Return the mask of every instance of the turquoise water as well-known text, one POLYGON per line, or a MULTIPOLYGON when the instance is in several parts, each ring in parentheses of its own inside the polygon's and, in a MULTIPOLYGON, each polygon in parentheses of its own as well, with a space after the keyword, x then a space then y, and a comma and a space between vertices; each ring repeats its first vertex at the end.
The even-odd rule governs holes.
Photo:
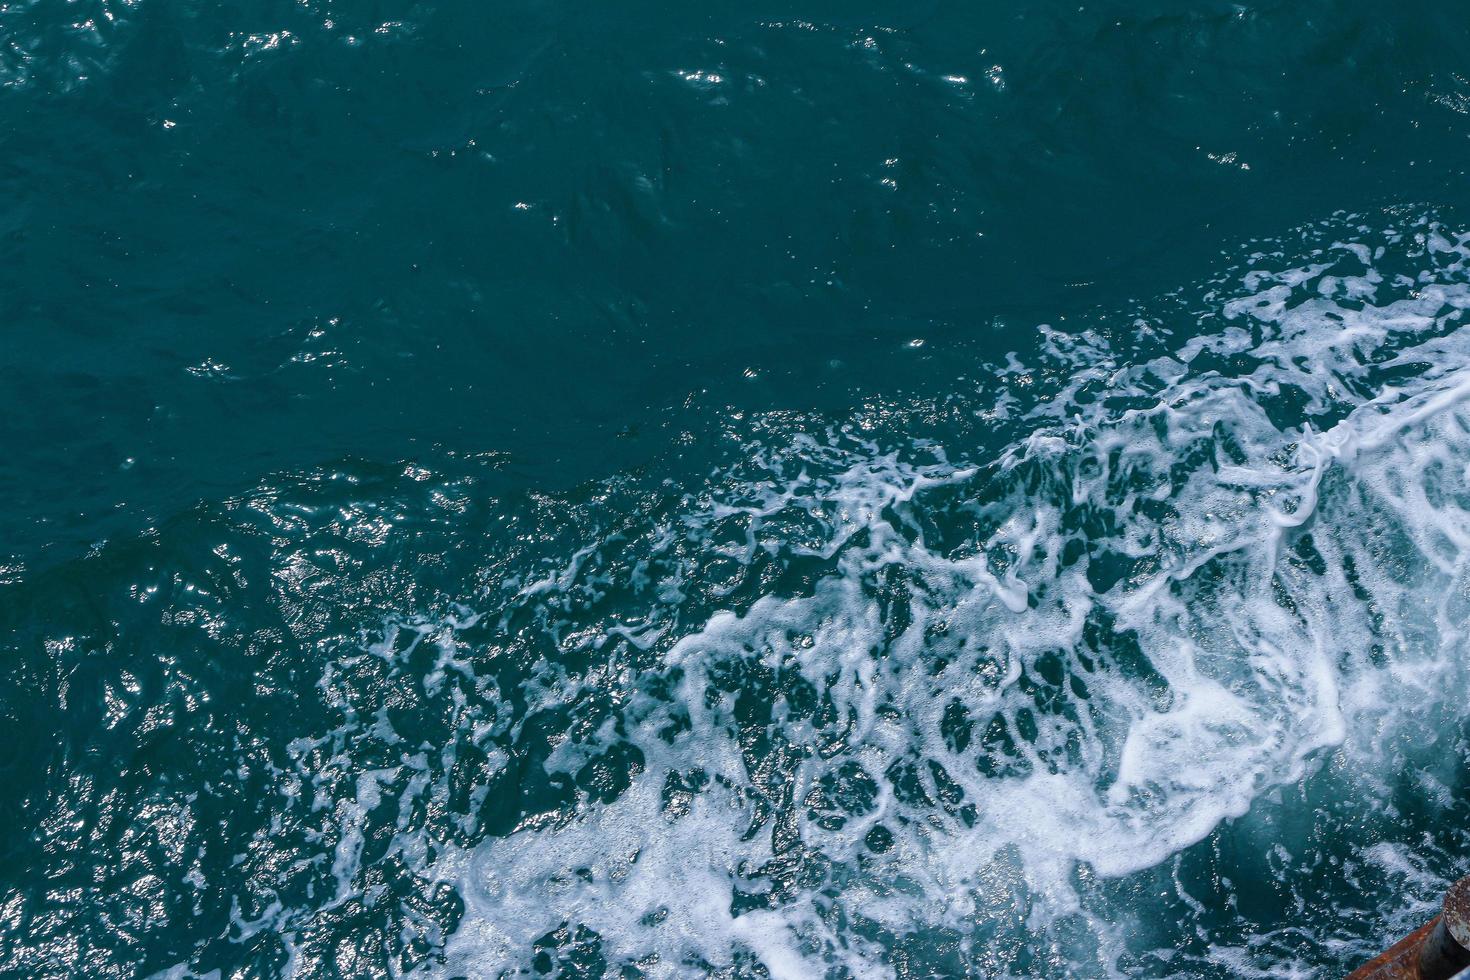
POLYGON ((8 976, 1336 977, 1422 921, 1466 864, 1470 593, 1470 16, 1448 4, 629 5, 83 1, 0 6, 0 653, 1 974, 8 976))

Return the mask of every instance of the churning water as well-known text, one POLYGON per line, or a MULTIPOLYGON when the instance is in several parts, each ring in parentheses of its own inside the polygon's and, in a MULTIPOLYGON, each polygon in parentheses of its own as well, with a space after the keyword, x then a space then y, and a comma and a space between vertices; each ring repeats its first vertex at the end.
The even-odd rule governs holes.
MULTIPOLYGON (((939 71, 954 10, 893 29, 769 19, 724 54, 663 72, 659 45, 577 62, 592 28, 534 10, 498 26, 552 47, 480 52, 511 75, 477 82, 491 103, 435 131, 401 98, 367 127, 428 168, 417 179, 506 197, 490 224, 543 221, 529 242, 601 263, 547 273, 502 243, 504 269, 477 269, 466 226, 345 164, 344 187, 328 179, 330 145, 365 151, 331 92, 388 86, 412 57, 429 91, 475 81, 476 52, 446 43, 464 19, 414 8, 358 31, 300 4, 313 27, 229 34, 244 120, 315 156, 282 195, 335 211, 249 214, 249 193, 220 205, 258 241, 189 245, 217 216, 205 204, 137 233, 122 218, 171 186, 247 188, 252 177, 209 141, 68 165, 134 187, 98 246, 27 156, 5 180, 26 202, 4 218, 32 271, 69 268, 61 246, 73 235, 97 268, 97 323, 11 270, 5 499, 14 531, 0 581, 6 664, 0 970, 13 976, 587 976, 670 977, 1334 976, 1425 919, 1446 883, 1465 871, 1470 518, 1470 232, 1450 204, 1322 208, 1306 224, 1268 220, 1273 237, 1199 238, 1143 272, 1106 230, 1112 211, 1030 239, 1038 190, 995 219, 1029 272, 946 235, 964 209, 956 160, 935 148, 918 168, 869 152, 861 121, 825 102, 842 180, 848 154, 874 156, 864 196, 940 188, 850 232, 833 266, 709 295, 720 261, 681 255, 682 245, 741 251, 739 241, 698 235, 677 161, 698 145, 762 172, 768 149, 739 146, 746 123, 671 115, 660 175, 621 163, 644 144, 620 129, 605 164, 533 180, 526 151, 564 125, 640 127, 664 110, 609 109, 627 95, 570 97, 538 65, 543 58, 759 119, 764 88, 796 98, 814 50, 846 52, 854 85, 900 76, 892 111, 962 128, 978 99, 1022 98, 1045 41, 981 72, 939 71), (935 301, 924 276, 963 277, 967 254, 997 302, 935 301), (1121 287, 1076 301, 1055 277, 1090 257, 1121 287), (884 239, 894 243, 893 283, 842 284, 884 239), (324 284, 269 257, 276 219, 292 249, 339 282, 324 284), (681 309, 705 311, 718 337, 670 339, 681 309), (566 325, 593 306, 607 342, 566 325), (378 43, 378 75, 345 58, 378 43)), ((175 20, 143 0, 66 34, 66 58, 35 7, 0 8, 12 31, 0 68, 13 116, 50 128, 36 108, 65 102, 113 126, 184 139, 210 97, 203 14, 175 20)), ((828 247, 762 209, 762 179, 735 188, 689 165, 751 223, 743 234, 805 261, 828 247)), ((991 135, 958 135, 1021 166, 1038 113, 990 107, 991 135)), ((830 167, 777 105, 796 186, 830 167)), ((1239 7, 1177 35, 1223 44, 1256 15, 1239 7)), ((1222 150, 1199 159, 1247 180, 1250 161, 1222 150)), ((758 279, 766 260, 750 250, 729 271, 758 279)), ((819 226, 824 204, 787 203, 819 226)))

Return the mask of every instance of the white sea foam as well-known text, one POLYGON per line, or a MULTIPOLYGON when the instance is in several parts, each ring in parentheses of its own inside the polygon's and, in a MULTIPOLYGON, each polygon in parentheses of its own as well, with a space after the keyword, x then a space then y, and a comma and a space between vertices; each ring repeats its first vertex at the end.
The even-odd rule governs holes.
MULTIPOLYGON (((1251 268, 1174 313, 1141 318, 1120 351, 1106 332, 1043 331, 1037 350, 1011 355, 974 413, 1012 434, 1002 452, 984 455, 962 445, 887 446, 860 424, 822 436, 765 433, 744 459, 683 500, 670 521, 585 542, 564 566, 512 580, 510 598, 491 596, 509 650, 512 617, 533 610, 561 650, 591 649, 601 666, 581 672, 546 660, 533 666, 516 722, 465 721, 468 744, 518 737, 527 717, 603 697, 603 713, 558 739, 540 767, 573 777, 620 744, 636 759, 627 787, 470 847, 414 844, 421 871, 457 887, 467 909, 447 948, 451 969, 484 977, 527 966, 544 936, 583 931, 606 962, 663 977, 762 966, 774 977, 894 975, 896 949, 989 974, 1118 973, 1133 923, 1088 904, 1089 884, 1160 865, 1334 753, 1372 789, 1379 740, 1418 711, 1464 691, 1463 636, 1470 605, 1464 566, 1470 527, 1470 337, 1459 323, 1470 302, 1467 240, 1425 220, 1387 233, 1339 220, 1331 246, 1254 256, 1251 268), (621 584, 646 604, 598 627, 577 609, 621 584), (749 579, 755 567, 814 569, 796 584, 749 579), (630 555, 622 572, 603 552, 630 555), (728 588, 708 580, 732 567, 728 588), (1193 336, 1171 346, 1171 326, 1193 336)), ((360 776, 333 867, 345 889, 362 849, 362 815, 419 764, 360 776)), ((475 622, 469 614, 441 628, 432 678, 477 677, 452 635, 475 622)), ((1217 962, 1249 973, 1250 951, 1220 947, 1217 962)), ((393 635, 375 652, 398 657, 393 635)))

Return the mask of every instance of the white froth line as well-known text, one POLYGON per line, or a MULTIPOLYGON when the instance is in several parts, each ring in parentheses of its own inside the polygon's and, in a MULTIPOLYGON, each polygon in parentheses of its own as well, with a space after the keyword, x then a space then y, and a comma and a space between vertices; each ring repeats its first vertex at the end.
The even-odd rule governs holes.
MULTIPOLYGON (((1435 416, 1470 397, 1470 376, 1458 384, 1430 398, 1419 408, 1405 416, 1378 427, 1372 436, 1357 440, 1357 450, 1375 450, 1383 447, 1395 436, 1403 430, 1435 416)), ((1339 423, 1338 429, 1346 423, 1339 423)))

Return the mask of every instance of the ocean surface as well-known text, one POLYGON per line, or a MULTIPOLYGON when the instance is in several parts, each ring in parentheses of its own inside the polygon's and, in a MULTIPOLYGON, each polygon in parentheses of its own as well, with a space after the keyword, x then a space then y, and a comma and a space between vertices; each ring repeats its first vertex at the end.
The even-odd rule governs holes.
POLYGON ((0 11, 0 977, 616 977, 623 978, 1336 977, 1425 920, 1470 856, 1470 11, 1446 2, 748 2, 15 0, 0 11))

